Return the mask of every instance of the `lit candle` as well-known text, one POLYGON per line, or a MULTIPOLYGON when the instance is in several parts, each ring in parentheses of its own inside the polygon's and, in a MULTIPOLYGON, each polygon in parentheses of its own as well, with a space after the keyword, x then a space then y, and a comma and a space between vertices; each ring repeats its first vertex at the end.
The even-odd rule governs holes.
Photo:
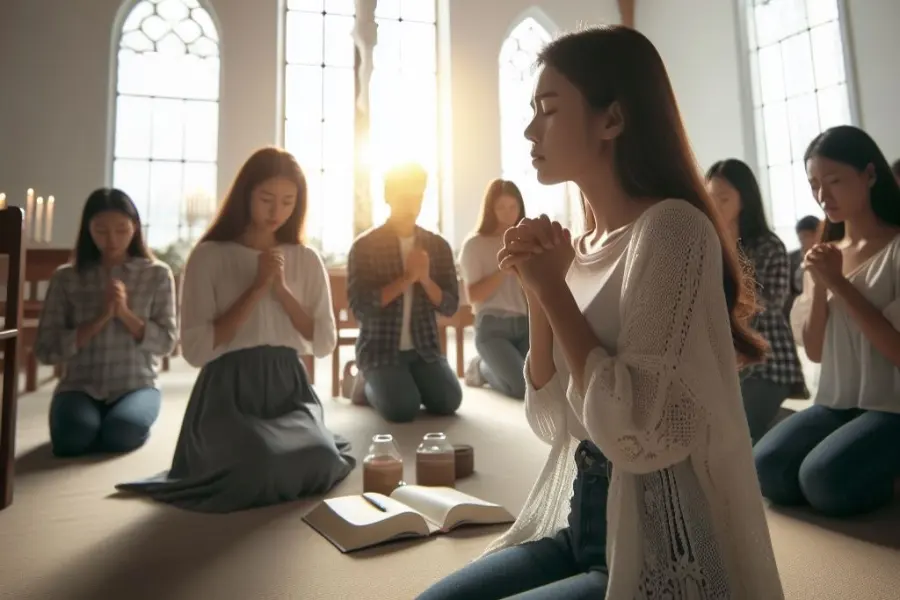
POLYGON ((49 243, 52 241, 52 232, 55 198, 51 194, 47 199, 45 214, 45 222, 44 242, 49 243))
POLYGON ((36 201, 35 220, 34 237, 34 241, 41 242, 42 234, 43 208, 44 202, 43 197, 38 197, 36 201))
POLYGON ((34 215, 34 189, 29 188, 26 193, 26 204, 25 227, 25 233, 26 239, 31 239, 32 232, 31 225, 34 215))
POLYGON ((6 194, 4 193, 0 193, 0 210, 2 210, 6 208, 6 194))

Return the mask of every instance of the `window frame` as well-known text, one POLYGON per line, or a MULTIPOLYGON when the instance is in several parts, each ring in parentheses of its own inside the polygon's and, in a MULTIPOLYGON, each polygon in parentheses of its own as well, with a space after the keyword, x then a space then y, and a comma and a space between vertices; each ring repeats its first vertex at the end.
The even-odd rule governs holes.
MULTIPOLYGON (((759 0, 735 0, 736 14, 735 25, 738 33, 739 73, 743 108, 742 130, 744 141, 746 160, 756 174, 762 191, 763 201, 767 219, 773 230, 778 233, 774 218, 774 207, 770 191, 770 169, 766 158, 767 152, 765 148, 760 148, 760 141, 766 143, 765 122, 757 122, 755 111, 766 104, 755 105, 754 98, 761 84, 759 80, 754 81, 752 62, 754 53, 758 57, 760 49, 769 46, 751 46, 749 31, 750 19, 759 0), (765 159, 765 164, 761 164, 761 159, 765 159)), ((835 0, 837 7, 837 27, 840 34, 843 53, 844 84, 847 94, 849 124, 860 126, 861 120, 860 115, 853 43, 848 20, 848 9, 846 0, 835 0)), ((795 235, 787 236, 780 236, 789 251, 800 247, 795 235)), ((813 29, 807 25, 804 31, 808 33, 813 29)), ((816 88, 816 99, 820 97, 816 88)), ((791 164, 795 164, 796 160, 792 159, 791 164)), ((795 208, 797 198, 794 197, 795 208)))
MULTIPOLYGON (((437 115, 435 132, 436 140, 437 163, 435 180, 428 185, 434 187, 436 196, 438 234, 444 230, 444 184, 446 175, 445 170, 445 153, 441 139, 443 132, 443 116, 441 110, 441 96, 444 84, 440 68, 443 54, 441 50, 440 29, 441 13, 438 0, 431 0, 435 5, 435 62, 436 102, 435 110, 437 115)), ((282 20, 280 47, 280 79, 281 83, 280 98, 279 131, 281 143, 289 152, 286 142, 287 120, 288 66, 295 63, 289 62, 287 54, 288 34, 287 27, 288 15, 291 11, 286 0, 279 12, 282 20)), ((322 240, 318 240, 322 247, 312 246, 324 255, 343 263, 350 250, 349 246, 345 249, 336 249, 329 253, 324 250, 329 247, 322 240)), ((328 0, 323 0, 323 15, 334 14, 327 11, 328 0)), ((356 215, 348 215, 348 221, 353 229, 356 215)), ((374 199, 369 193, 369 199, 372 204, 371 213, 374 217, 374 199)), ((355 209, 356 198, 353 194, 351 205, 355 209)), ((358 150, 354 143, 353 152, 355 157, 358 150)), ((309 168, 301 163, 305 173, 309 168)), ((327 67, 322 65, 323 74, 327 67)), ((354 9, 354 19, 358 15, 354 9)), ((373 120, 370 112, 369 121, 373 120)), ((356 169, 351 172, 356 176, 356 169)), ((373 75, 375 71, 374 64, 372 70, 373 75)), ((323 166, 319 172, 324 173, 323 166)), ((302 11, 315 13, 317 11, 302 11)), ((376 16, 376 21, 382 18, 376 16)), ((325 93, 323 87, 320 93, 325 93)), ((355 66, 352 71, 357 72, 355 66)))
MULTIPOLYGON (((214 8, 208 0, 193 0, 206 12, 215 28, 218 64, 217 91, 215 100, 203 100, 154 94, 148 95, 120 94, 118 90, 119 84, 119 54, 125 32, 124 27, 131 14, 143 0, 127 0, 121 3, 115 16, 110 39, 106 141, 106 154, 104 168, 104 179, 106 186, 113 187, 116 157, 118 106, 119 96, 152 99, 162 98, 189 102, 193 101, 215 103, 216 112, 217 143, 214 161, 189 160, 183 157, 179 159, 133 159, 145 162, 151 167, 155 163, 205 164, 214 166, 215 171, 215 189, 210 191, 214 205, 217 205, 220 172, 219 165, 221 158, 221 108, 223 73, 223 50, 222 25, 214 8)), ((150 246, 149 231, 152 226, 152 215, 143 214, 138 206, 145 242, 150 246)), ((179 231, 187 225, 183 216, 179 216, 179 231)), ((187 240, 179 239, 165 246, 176 245, 187 240)), ((150 195, 152 188, 148 186, 148 206, 151 202, 150 195)), ((181 202, 183 209, 187 199, 182 197, 181 202)), ((192 238, 192 232, 188 230, 188 236, 192 238)), ((148 178, 148 183, 153 180, 148 178)))

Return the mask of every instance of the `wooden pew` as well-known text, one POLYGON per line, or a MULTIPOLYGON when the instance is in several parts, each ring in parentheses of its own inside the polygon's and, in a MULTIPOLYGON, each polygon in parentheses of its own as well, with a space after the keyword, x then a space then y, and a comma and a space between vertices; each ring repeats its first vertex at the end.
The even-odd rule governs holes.
MULTIPOLYGON (((438 327, 442 352, 446 356, 448 351, 447 334, 447 328, 453 328, 455 333, 456 353, 456 368, 457 376, 461 378, 465 376, 464 335, 466 327, 474 327, 474 316, 471 306, 467 303, 463 304, 463 298, 456 313, 451 317, 438 316, 438 327)), ((463 282, 460 282, 461 297, 463 294, 463 282)))
POLYGON ((3 309, 4 319, 0 331, 3 355, 2 400, 0 407, 0 511, 12 504, 15 461, 15 448, 19 363, 19 351, 21 347, 21 328, 24 305, 22 298, 25 271, 24 212, 18 206, 0 210, 0 254, 6 258, 5 278, 6 294, 3 309))
MULTIPOLYGON (((38 321, 43 303, 41 285, 47 283, 58 268, 71 260, 71 250, 67 248, 49 248, 35 247, 28 248, 25 254, 24 283, 22 298, 23 320, 20 324, 20 337, 21 367, 25 369, 26 380, 25 385, 25 392, 35 391, 44 381, 38 381, 38 362, 33 353, 38 321)), ((7 265, 5 260, 0 262, 0 278, 7 277, 7 265)), ((59 369, 55 368, 55 376, 59 376, 59 369)), ((4 310, 1 303, 0 310, 4 310)))

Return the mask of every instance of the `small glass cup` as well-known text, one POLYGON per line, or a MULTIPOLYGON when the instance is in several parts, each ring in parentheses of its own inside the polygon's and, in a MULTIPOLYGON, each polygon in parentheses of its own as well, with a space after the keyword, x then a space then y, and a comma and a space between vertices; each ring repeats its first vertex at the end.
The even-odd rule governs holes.
POLYGON ((400 485, 403 478, 403 459, 392 435, 388 434, 380 434, 374 436, 368 452, 363 461, 363 493, 376 493, 388 496, 400 485))
POLYGON ((416 484, 426 486, 439 486, 454 487, 456 478, 455 471, 455 450, 444 433, 427 433, 424 437, 416 452, 416 484))

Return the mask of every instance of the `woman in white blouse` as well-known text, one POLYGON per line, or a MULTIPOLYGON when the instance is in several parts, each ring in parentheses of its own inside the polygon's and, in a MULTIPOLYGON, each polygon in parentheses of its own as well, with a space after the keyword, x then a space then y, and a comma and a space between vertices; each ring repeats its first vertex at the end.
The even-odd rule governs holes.
POLYGON ((754 452, 763 494, 775 503, 787 505, 807 504, 821 513, 838 517, 864 513, 887 505, 894 496, 894 481, 900 474, 900 267, 900 189, 883 154, 868 134, 850 125, 829 129, 812 140, 804 158, 812 191, 827 216, 823 239, 806 254, 804 291, 793 307, 792 320, 809 359, 822 365, 814 405, 785 419, 761 439, 754 452))
POLYGON ((526 131, 539 181, 547 185, 572 180, 585 196, 587 232, 572 245, 568 231, 544 217, 525 221, 505 233, 500 268, 514 268, 524 284, 529 305, 531 345, 526 365, 526 414, 533 431, 551 446, 549 459, 513 527, 489 549, 489 554, 426 591, 419 600, 514 598, 524 600, 565 599, 780 600, 783 596, 751 454, 750 438, 739 391, 738 362, 757 362, 764 356, 765 344, 746 324, 753 311, 753 288, 742 276, 735 248, 720 226, 691 152, 662 59, 646 36, 624 26, 603 26, 563 36, 543 49, 533 98, 534 116, 526 131))
POLYGON ((300 241, 307 205, 307 187, 303 173, 291 154, 276 148, 264 148, 252 155, 239 173, 217 217, 190 256, 185 271, 182 297, 181 340, 185 360, 201 369, 190 398, 170 471, 146 481, 119 485, 120 489, 143 493, 155 499, 201 512, 226 512, 277 503, 328 491, 352 470, 356 462, 349 454, 349 444, 330 432, 324 425, 321 403, 310 383, 300 357, 309 353, 321 358, 332 353, 337 338, 327 271, 319 255, 300 241))
POLYGON ((498 269, 497 255, 503 245, 502 234, 525 217, 524 199, 515 182, 496 178, 488 185, 482 204, 480 218, 475 231, 463 242, 459 260, 467 295, 475 314, 475 343, 478 354, 469 364, 465 376, 466 384, 477 388, 486 384, 509 397, 524 399, 525 385, 523 371, 525 357, 528 351, 528 332, 527 305, 521 285, 512 272, 498 269))

